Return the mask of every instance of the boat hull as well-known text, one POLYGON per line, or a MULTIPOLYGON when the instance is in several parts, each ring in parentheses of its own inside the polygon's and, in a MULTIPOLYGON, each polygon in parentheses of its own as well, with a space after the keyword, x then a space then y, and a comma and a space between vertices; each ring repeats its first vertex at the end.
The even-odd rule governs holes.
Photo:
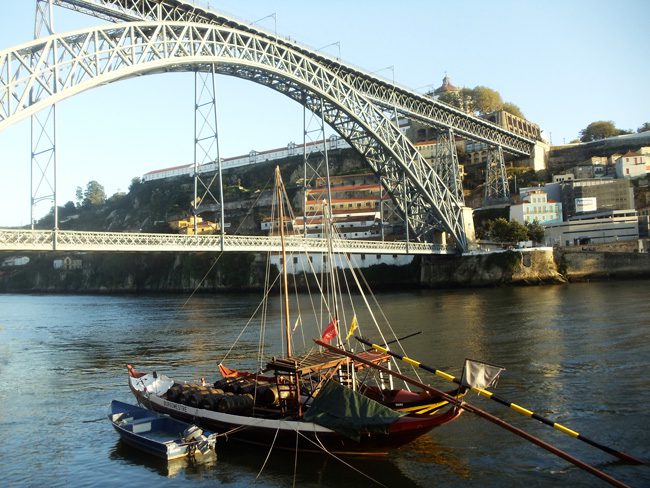
POLYGON ((355 455, 366 456, 387 455, 389 450, 407 444, 436 427, 451 421, 458 417, 462 410, 450 407, 433 415, 405 415, 389 426, 387 433, 361 432, 357 440, 330 429, 311 422, 297 420, 236 415, 189 406, 166 399, 164 393, 152 388, 142 388, 141 379, 130 377, 130 387, 137 400, 148 408, 184 421, 188 421, 215 432, 226 435, 228 439, 266 447, 272 446, 277 449, 296 450, 318 453, 326 451, 342 455, 355 455))
MULTIPOLYGON (((143 408, 117 401, 112 401, 109 419, 123 442, 139 450, 162 459, 171 460, 185 457, 189 455, 202 455, 201 449, 197 449, 197 442, 183 439, 181 433, 192 427, 192 423, 187 423, 175 418, 157 413, 143 408)), ((207 433, 209 451, 213 451, 216 437, 207 433)))

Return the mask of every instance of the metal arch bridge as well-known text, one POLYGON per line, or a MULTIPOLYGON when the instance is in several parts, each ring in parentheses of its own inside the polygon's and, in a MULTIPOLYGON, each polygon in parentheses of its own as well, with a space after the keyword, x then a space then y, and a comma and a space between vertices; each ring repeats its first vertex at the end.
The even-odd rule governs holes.
POLYGON ((490 124, 391 85, 281 39, 175 0, 53 0, 58 4, 115 20, 131 20, 125 24, 98 27, 42 39, 0 53, 0 130, 9 125, 63 99, 96 86, 140 74, 167 71, 210 70, 251 80, 270 87, 292 98, 319 115, 363 155, 408 221, 418 239, 430 232, 432 224, 446 229, 463 251, 468 248, 468 224, 462 194, 425 161, 387 114, 393 110, 478 140, 486 141, 515 154, 528 154, 532 142, 490 124), (132 22, 139 18, 178 18, 181 22, 132 22))
POLYGON ((417 120, 431 126, 452 130, 458 135, 489 144, 517 156, 528 156, 532 154, 534 141, 506 130, 479 117, 475 117, 409 89, 388 82, 372 74, 355 67, 345 64, 339 59, 334 59, 311 49, 225 15, 178 0, 53 0, 54 4, 113 22, 124 21, 169 21, 199 23, 230 27, 260 36, 300 53, 334 72, 339 77, 360 93, 385 110, 392 112, 394 110, 408 118, 417 120))
MULTIPOLYGON (((213 252, 217 251, 234 252, 278 252, 282 249, 280 237, 255 236, 213 235, 200 235, 194 236, 171 234, 126 233, 63 231, 0 230, 0 251, 54 251, 167 252, 196 251, 213 252)), ((331 243, 334 250, 338 253, 363 254, 452 254, 457 252, 453 246, 425 243, 366 241, 335 238, 331 243)), ((285 248, 288 252, 317 254, 328 252, 330 242, 326 239, 308 238, 300 236, 287 236, 285 248)))

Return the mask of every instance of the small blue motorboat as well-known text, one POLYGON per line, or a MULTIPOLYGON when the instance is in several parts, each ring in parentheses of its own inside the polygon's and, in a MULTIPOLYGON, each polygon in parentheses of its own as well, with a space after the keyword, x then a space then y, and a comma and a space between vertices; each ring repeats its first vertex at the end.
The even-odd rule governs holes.
POLYGON ((110 407, 109 420, 124 442, 136 448, 163 459, 170 460, 189 456, 206 455, 214 452, 216 443, 216 434, 202 431, 199 427, 141 407, 113 400, 110 407))

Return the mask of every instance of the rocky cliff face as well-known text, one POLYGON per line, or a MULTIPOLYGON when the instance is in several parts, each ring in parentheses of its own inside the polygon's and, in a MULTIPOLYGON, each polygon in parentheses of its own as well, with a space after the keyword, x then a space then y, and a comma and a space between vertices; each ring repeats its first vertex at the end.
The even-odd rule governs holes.
POLYGON ((421 273, 421 282, 423 286, 432 287, 448 287, 452 286, 465 287, 492 286, 510 284, 535 284, 558 283, 566 282, 565 277, 559 272, 554 259, 553 250, 515 250, 489 254, 461 256, 432 256, 423 258, 421 273))

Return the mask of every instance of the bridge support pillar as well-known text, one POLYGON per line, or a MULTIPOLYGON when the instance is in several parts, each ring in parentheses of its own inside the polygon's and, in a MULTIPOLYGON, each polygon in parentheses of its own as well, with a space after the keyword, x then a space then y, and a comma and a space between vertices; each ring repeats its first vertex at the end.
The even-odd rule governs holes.
MULTIPOLYGON (((331 207, 331 190, 329 158, 325 128, 325 121, 323 117, 324 109, 324 104, 322 99, 314 101, 319 107, 320 116, 310 111, 306 103, 303 112, 303 189, 304 193, 303 204, 303 236, 307 238, 307 224, 308 220, 307 209, 308 200, 322 202, 326 200, 331 207), (325 185, 320 187, 319 179, 324 179, 325 185)), ((325 231, 324 210, 321 206, 322 232, 325 231)), ((312 218, 317 217, 312 214, 312 218)))
POLYGON ((224 246, 225 221, 223 195, 222 167, 219 146, 216 94, 215 67, 212 63, 207 71, 195 71, 195 85, 194 166, 194 198, 191 206, 194 229, 194 236, 198 235, 198 214, 203 211, 207 212, 212 211, 219 212, 219 225, 222 251, 224 246))
POLYGON ((433 167, 458 202, 464 202, 464 197, 462 185, 462 177, 459 164, 454 133, 453 129, 438 132, 438 139, 433 157, 433 167))
POLYGON ((488 205, 508 203, 510 199, 510 194, 502 147, 499 146, 490 148, 486 165, 486 173, 484 199, 484 205, 488 205))
MULTIPOLYGON (((57 171, 56 148, 56 106, 54 104, 31 117, 31 165, 30 178, 31 182, 30 223, 33 231, 36 218, 36 207, 41 202, 50 200, 53 204, 53 229, 58 230, 57 186, 56 181, 57 171)), ((53 17, 53 0, 36 0, 36 6, 34 32, 34 39, 38 39, 43 35, 47 36, 54 34, 53 17)), ((48 64, 56 63, 56 59, 45 59, 43 63, 48 64)), ((34 102, 34 88, 30 92, 30 104, 34 102)), ((51 88, 56 91, 56 84, 51 88)))
POLYGON ((476 243, 476 239, 475 228, 473 218, 473 209, 470 207, 462 207, 462 217, 466 239, 468 244, 468 249, 472 249, 476 243))

